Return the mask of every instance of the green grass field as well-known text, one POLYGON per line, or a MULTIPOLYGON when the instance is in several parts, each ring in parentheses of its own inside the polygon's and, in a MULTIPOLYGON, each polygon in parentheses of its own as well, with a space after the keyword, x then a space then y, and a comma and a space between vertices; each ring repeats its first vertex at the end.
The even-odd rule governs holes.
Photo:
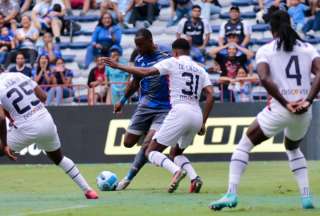
MULTIPOLYGON (((166 194, 166 189, 170 179, 169 173, 162 169, 147 165, 137 177, 128 190, 119 192, 106 192, 100 193, 100 200, 86 200, 81 192, 61 170, 52 165, 44 166, 40 165, 0 166, 0 216, 23 216, 27 215, 42 216, 98 216, 102 215, 115 216, 158 216, 162 215, 175 216, 184 216, 188 215, 197 216, 207 215, 236 216, 265 216, 320 215, 320 162, 310 161, 309 165, 310 179, 316 205, 319 209, 305 211, 300 208, 300 201, 295 182, 286 162, 251 162, 242 180, 240 188, 240 202, 237 208, 229 209, 219 212, 213 212, 208 208, 208 204, 225 192, 228 172, 228 163, 195 163, 194 165, 204 182, 204 186, 200 194, 188 194, 189 181, 187 177, 175 194, 166 194)), ((115 172, 121 178, 126 172, 130 164, 106 164, 104 165, 81 165, 79 169, 95 188, 95 176, 102 170, 109 170, 115 172)))

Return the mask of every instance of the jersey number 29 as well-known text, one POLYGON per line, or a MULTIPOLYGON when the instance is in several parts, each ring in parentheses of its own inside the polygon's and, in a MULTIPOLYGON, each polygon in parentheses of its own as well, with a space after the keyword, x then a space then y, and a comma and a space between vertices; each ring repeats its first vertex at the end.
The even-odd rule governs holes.
POLYGON ((291 56, 291 57, 287 65, 285 70, 286 72, 287 78, 296 79, 297 85, 299 86, 301 85, 301 81, 302 77, 300 72, 299 61, 298 56, 291 56), (290 71, 293 65, 295 72, 296 73, 291 74, 290 71))
MULTIPOLYGON (((21 102, 24 98, 24 96, 32 95, 33 94, 33 90, 31 89, 26 89, 26 86, 28 86, 28 81, 26 81, 17 86, 20 88, 18 88, 14 87, 8 91, 6 96, 9 100, 13 95, 17 95, 16 96, 12 102, 13 107, 14 107, 18 114, 23 114, 31 109, 31 106, 28 105, 22 108, 19 106, 19 102, 21 102)), ((38 99, 31 102, 30 102, 32 106, 35 106, 39 104, 41 102, 38 99)))

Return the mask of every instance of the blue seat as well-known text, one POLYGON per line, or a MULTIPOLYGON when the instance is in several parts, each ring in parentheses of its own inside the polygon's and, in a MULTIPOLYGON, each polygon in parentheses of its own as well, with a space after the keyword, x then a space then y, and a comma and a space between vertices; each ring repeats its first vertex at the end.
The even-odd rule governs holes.
MULTIPOLYGON (((256 18, 256 13, 254 12, 242 12, 241 14, 241 18, 244 19, 252 19, 256 18)), ((220 14, 220 18, 223 19, 229 19, 229 12, 225 12, 225 13, 220 14)))
POLYGON ((218 46, 218 42, 216 40, 212 39, 209 41, 207 46, 218 46))
MULTIPOLYGON (((77 31, 77 32, 72 33, 72 36, 79 36, 83 33, 81 31, 77 31)), ((62 33, 63 36, 70 36, 70 33, 62 33)))
POLYGON ((74 43, 70 43, 69 46, 70 49, 86 49, 89 44, 91 43, 89 42, 72 42, 74 43))
POLYGON ((257 39, 255 42, 255 44, 260 46, 268 43, 272 41, 274 39, 270 38, 263 38, 261 39, 257 39))
POLYGON ((259 1, 257 0, 252 0, 252 5, 257 6, 259 5, 259 1))
POLYGON ((81 22, 94 22, 99 20, 100 18, 100 16, 96 15, 86 15, 84 16, 68 16, 64 17, 65 20, 69 20, 81 22))
POLYGON ((74 62, 75 58, 75 55, 63 55, 62 57, 66 63, 70 63, 74 62))
POLYGON ((320 43, 320 38, 314 37, 316 38, 308 38, 304 39, 305 41, 311 44, 315 45, 319 43, 320 43))
POLYGON ((255 32, 261 32, 268 31, 270 28, 271 27, 267 24, 257 24, 252 26, 252 31, 255 32))
POLYGON ((233 6, 238 6, 239 7, 244 6, 248 6, 252 5, 252 0, 233 0, 232 3, 233 6))
POLYGON ((212 28, 212 32, 214 33, 218 33, 220 30, 220 26, 218 25, 213 25, 212 28))
POLYGON ((93 31, 87 30, 81 30, 81 34, 85 36, 91 36, 93 33, 93 31))
POLYGON ((67 49, 69 47, 69 43, 67 42, 63 42, 59 43, 59 48, 62 49, 67 49))
POLYGON ((139 30, 136 28, 130 28, 128 29, 122 29, 122 33, 125 34, 130 34, 128 35, 133 34, 137 34, 135 33, 139 30))

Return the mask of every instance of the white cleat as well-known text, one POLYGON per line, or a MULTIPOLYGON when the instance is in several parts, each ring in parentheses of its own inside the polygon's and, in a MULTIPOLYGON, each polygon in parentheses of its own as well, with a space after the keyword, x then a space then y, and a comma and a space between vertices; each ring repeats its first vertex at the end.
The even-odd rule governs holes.
POLYGON ((116 188, 116 192, 117 191, 125 190, 129 185, 131 181, 127 179, 125 179, 125 178, 121 180, 118 184, 116 188))

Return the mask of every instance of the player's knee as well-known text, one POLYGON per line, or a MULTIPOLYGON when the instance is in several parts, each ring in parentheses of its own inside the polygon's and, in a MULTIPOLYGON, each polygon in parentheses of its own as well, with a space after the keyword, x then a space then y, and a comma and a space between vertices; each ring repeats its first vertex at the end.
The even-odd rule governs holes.
POLYGON ((295 141, 293 141, 286 137, 285 140, 285 146, 286 150, 293 151, 291 150, 296 150, 298 147, 299 149, 299 147, 301 140, 295 141))

